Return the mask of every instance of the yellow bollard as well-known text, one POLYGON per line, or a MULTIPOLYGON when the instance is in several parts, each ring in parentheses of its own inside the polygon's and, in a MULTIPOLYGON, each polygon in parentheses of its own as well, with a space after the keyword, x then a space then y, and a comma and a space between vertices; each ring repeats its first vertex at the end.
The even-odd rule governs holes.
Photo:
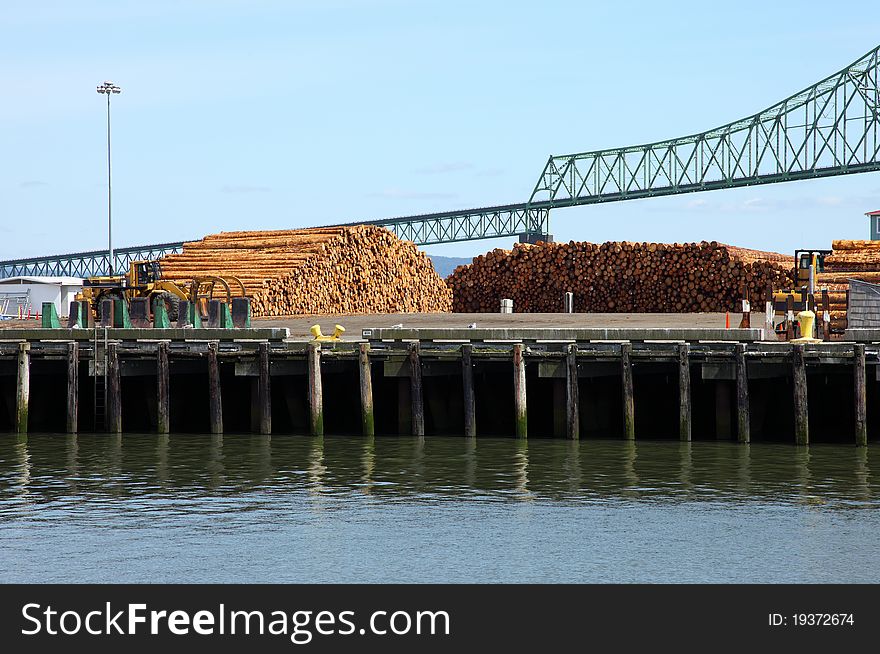
POLYGON ((796 339, 792 339, 791 343, 818 343, 822 342, 821 340, 813 337, 815 321, 815 313, 808 310, 798 312, 797 316, 800 329, 801 337, 796 339))
POLYGON ((335 326, 333 335, 324 335, 319 324, 315 324, 310 328, 310 332, 313 336, 313 340, 325 342, 326 341, 336 341, 341 340, 341 336, 345 332, 345 328, 337 323, 335 326))

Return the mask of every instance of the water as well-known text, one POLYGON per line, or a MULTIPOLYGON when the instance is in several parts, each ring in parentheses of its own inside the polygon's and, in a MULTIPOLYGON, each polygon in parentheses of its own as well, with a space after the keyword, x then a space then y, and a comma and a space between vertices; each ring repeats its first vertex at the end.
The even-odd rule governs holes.
POLYGON ((121 437, 102 435, 0 436, 0 582, 880 582, 880 451, 876 448, 719 443, 584 441, 436 438, 332 438, 126 434, 121 437))

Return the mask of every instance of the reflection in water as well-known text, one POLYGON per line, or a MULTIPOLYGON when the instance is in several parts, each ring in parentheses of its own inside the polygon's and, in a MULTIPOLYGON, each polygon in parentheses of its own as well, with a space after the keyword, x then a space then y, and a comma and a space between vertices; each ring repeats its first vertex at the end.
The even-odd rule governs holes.
POLYGON ((310 494, 319 496, 325 493, 324 482, 324 477, 327 472, 327 468, 324 464, 324 439, 322 437, 309 440, 310 448, 308 456, 307 476, 309 483, 309 488, 310 494))
POLYGON ((800 448, 784 444, 517 439, 298 437, 234 435, 56 435, 0 436, 0 581, 629 581, 879 581, 880 486, 872 470, 880 465, 880 449, 827 445, 800 448), (853 566, 841 551, 858 551, 867 563, 853 566))
POLYGON ((693 491, 692 472, 692 448, 693 446, 691 441, 681 441, 678 446, 680 462, 678 479, 681 485, 682 493, 690 497, 693 491))
POLYGON ((477 439, 472 437, 465 440, 464 451, 464 472, 463 485, 465 489, 470 489, 474 487, 476 477, 477 461, 477 439))
POLYGON ((168 481, 169 459, 170 437, 168 434, 157 435, 156 440, 157 464, 156 463, 157 478, 158 482, 161 487, 165 487, 168 481))
POLYGON ((798 503, 844 502, 847 506, 876 505, 879 493, 871 468, 878 465, 878 449, 824 445, 808 447, 768 444, 707 443, 436 438, 377 438, 157 435, 90 435, 68 436, 31 435, 0 438, 0 491, 7 513, 16 505, 9 498, 27 494, 37 501, 61 501, 83 496, 149 495, 160 488, 233 494, 264 486, 281 490, 301 490, 317 495, 356 491, 368 495, 409 497, 417 500, 423 495, 501 499, 512 495, 557 501, 583 502, 598 499, 703 499, 741 501, 755 500, 798 503))
POLYGON ((739 491, 743 496, 747 496, 750 491, 751 482, 750 473, 751 444, 742 444, 739 448, 737 466, 738 476, 738 485, 739 491))
POLYGON ((636 441, 629 440, 623 442, 623 474, 625 481, 625 488, 624 495, 629 498, 636 498, 640 497, 640 480, 636 471, 637 449, 636 441))
POLYGON ((373 483, 373 474, 375 467, 375 437, 366 437, 363 443, 363 452, 361 457, 363 474, 362 479, 362 491, 368 495, 372 493, 373 483))
POLYGON ((868 464, 868 448, 864 447, 860 447, 854 449, 854 461, 855 459, 854 471, 855 483, 854 488, 856 492, 855 495, 858 500, 865 501, 869 501, 871 496, 870 485, 870 474, 868 464))
POLYGON ((523 499, 529 499, 530 495, 529 486, 529 470, 528 441, 525 439, 517 439, 515 442, 514 470, 513 474, 515 481, 515 487, 518 495, 523 499))
POLYGON ((208 458, 206 466, 206 471, 208 475, 208 487, 213 490, 221 487, 224 483, 225 478, 224 473, 223 446, 223 436, 219 434, 210 435, 210 440, 208 446, 208 458))
POLYGON ((66 476, 65 481, 70 492, 77 493, 77 480, 79 475, 78 462, 78 440, 76 434, 65 436, 65 446, 66 476))

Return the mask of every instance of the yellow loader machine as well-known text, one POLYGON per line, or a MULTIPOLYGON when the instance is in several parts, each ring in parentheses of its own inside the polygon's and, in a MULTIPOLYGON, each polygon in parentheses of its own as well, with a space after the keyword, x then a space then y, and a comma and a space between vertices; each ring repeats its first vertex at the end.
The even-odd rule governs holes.
MULTIPOLYGON (((773 311, 774 315, 783 317, 783 321, 775 328, 781 333, 790 330, 790 326, 793 322, 793 316, 802 311, 811 310, 815 312, 817 307, 816 288, 816 275, 824 270, 824 260, 826 256, 832 254, 833 250, 816 249, 812 250, 796 250, 794 255, 795 269, 795 288, 775 291, 772 294, 773 311)), ((792 326, 796 331, 796 323, 792 326)))
POLYGON ((176 321, 179 316, 179 304, 183 299, 192 302, 203 316, 207 316, 207 301, 211 299, 223 299, 230 303, 233 296, 245 296, 243 284, 237 277, 231 277, 229 282, 223 278, 213 276, 197 278, 185 283, 162 279, 160 262, 153 260, 131 261, 128 273, 124 275, 94 276, 84 280, 82 293, 77 296, 77 300, 85 300, 89 302, 93 315, 100 320, 101 302, 106 299, 122 299, 128 304, 134 298, 148 298, 151 312, 156 298, 164 302, 168 313, 169 320, 176 321), (217 291, 223 294, 219 298, 217 291))

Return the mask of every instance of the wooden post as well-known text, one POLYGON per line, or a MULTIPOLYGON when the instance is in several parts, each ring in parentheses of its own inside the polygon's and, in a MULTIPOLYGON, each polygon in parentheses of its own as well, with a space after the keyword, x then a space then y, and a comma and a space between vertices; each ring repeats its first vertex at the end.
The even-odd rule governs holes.
POLYGON ((745 354, 746 344, 737 342, 735 346, 736 360, 737 410, 738 429, 737 430, 738 442, 743 443, 750 443, 750 412, 748 378, 745 354))
POLYGON ((691 385, 689 355, 689 346, 686 342, 678 345, 679 381, 679 437, 681 441, 691 441, 692 437, 692 416, 691 393, 691 385))
POLYGON ((169 343, 165 341, 158 342, 157 355, 157 433, 162 434, 166 434, 170 432, 170 389, 169 356, 169 343))
POLYGON ((424 419, 424 412, 423 393, 419 343, 410 343, 408 349, 409 353, 410 373, 411 417, 412 436, 423 436, 425 432, 424 419))
POLYGON ((218 358, 218 342, 210 342, 208 345, 208 370, 209 396, 210 430, 212 434, 223 434, 222 400, 218 358))
POLYGON ((319 343, 310 342, 308 352, 308 380, 310 420, 310 435, 315 436, 324 436, 324 423, 321 370, 321 352, 319 343))
POLYGON ((621 357, 622 379, 624 426, 624 439, 631 440, 635 439, 634 416, 634 397, 631 358, 632 348, 632 342, 626 342, 621 345, 621 357))
POLYGON ((271 411, 270 359, 270 353, 269 342, 259 343, 259 372, 258 391, 260 407, 260 433, 266 435, 271 434, 272 430, 271 411))
POLYGON ((22 342, 19 346, 17 365, 16 408, 16 432, 23 434, 27 434, 28 429, 29 396, 30 386, 30 343, 22 342))
POLYGON ((822 309, 821 315, 822 325, 823 340, 829 341, 831 336, 830 325, 830 301, 829 294, 827 289, 822 289, 821 295, 822 309))
POLYGON ((808 445, 809 441, 808 418, 808 402, 807 381, 804 357, 804 348, 802 344, 794 344, 793 349, 793 384, 795 431, 795 441, 797 445, 808 445))
POLYGON ((516 343, 513 347, 514 396, 515 406, 515 429, 517 438, 527 438, 527 402, 526 383, 525 366, 523 358, 523 343, 516 343))
POLYGON ((122 432, 121 378, 120 375, 120 366, 118 354, 118 343, 112 342, 107 345, 107 368, 106 372, 107 392, 107 432, 118 434, 122 432))
POLYGON ((67 377, 67 422, 66 429, 67 433, 74 434, 78 432, 78 394, 79 350, 77 341, 67 343, 68 356, 67 377))
POLYGON ((467 343, 462 345, 461 351, 462 359, 462 373, 464 408, 464 432, 466 437, 472 438, 476 436, 475 407, 475 400, 473 380, 472 353, 473 348, 472 344, 467 343))
POLYGON ((854 363, 854 389, 855 411, 855 440, 857 446, 867 446, 866 407, 866 379, 865 344, 855 344, 853 353, 854 363))
POLYGON ((375 436, 375 427, 371 372, 369 357, 370 346, 368 342, 359 344, 359 365, 361 410, 362 416, 362 434, 365 436, 375 436))
POLYGON ((574 440, 579 439, 579 401, 578 374, 576 357, 577 353, 577 344, 569 344, 566 360, 566 401, 567 405, 566 418, 567 438, 574 440))

